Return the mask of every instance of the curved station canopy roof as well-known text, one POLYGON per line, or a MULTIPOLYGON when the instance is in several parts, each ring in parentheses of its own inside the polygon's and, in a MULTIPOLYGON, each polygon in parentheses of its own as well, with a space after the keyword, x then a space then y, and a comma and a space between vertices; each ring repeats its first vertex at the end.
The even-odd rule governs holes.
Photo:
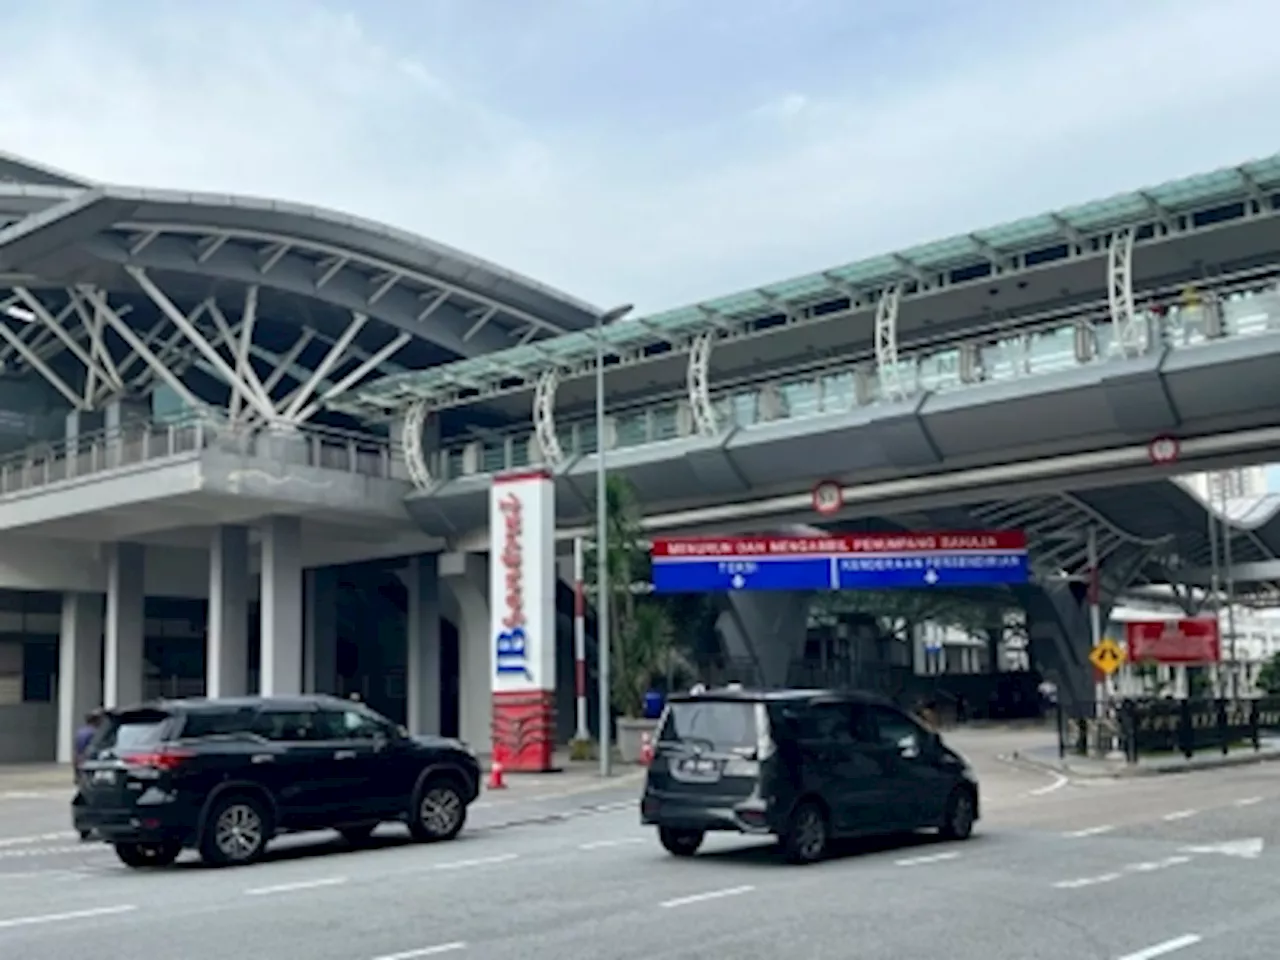
POLYGON ((290 370, 277 388, 286 392, 322 369, 316 389, 326 402, 376 376, 418 370, 579 331, 596 321, 597 308, 494 264, 414 234, 365 219, 299 204, 229 195, 145 189, 93 182, 0 152, 0 349, 5 369, 33 369, 62 393, 87 397, 78 406, 90 407, 104 394, 80 390, 85 377, 120 391, 161 375, 143 355, 145 374, 134 380, 116 375, 142 342, 202 400, 221 403, 235 386, 224 382, 220 398, 209 382, 227 381, 224 370, 173 315, 175 311, 233 368, 235 345, 244 345, 258 386, 282 365, 290 370))

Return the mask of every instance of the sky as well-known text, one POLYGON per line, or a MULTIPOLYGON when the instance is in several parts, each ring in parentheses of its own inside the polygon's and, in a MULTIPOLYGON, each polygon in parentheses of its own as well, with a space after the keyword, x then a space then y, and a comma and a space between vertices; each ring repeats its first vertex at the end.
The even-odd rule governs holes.
POLYGON ((1276 152, 1273 97, 1280 88, 1280 3, 1264 0, 1075 0, 1070 4, 964 0, 230 0, 205 5, 171 0, 47 0, 6 10, 7 55, 0 60, 0 148, 93 177, 117 182, 284 197, 384 220, 493 260, 602 306, 629 301, 648 313, 1276 152))

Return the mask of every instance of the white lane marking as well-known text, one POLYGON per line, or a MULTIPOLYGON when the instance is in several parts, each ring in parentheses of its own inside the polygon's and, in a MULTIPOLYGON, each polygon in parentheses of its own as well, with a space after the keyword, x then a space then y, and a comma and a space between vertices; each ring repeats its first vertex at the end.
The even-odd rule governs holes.
POLYGON ((468 945, 461 941, 441 944, 428 947, 380 956, 372 960, 414 960, 418 958, 432 956, 464 949, 468 945))
POLYGON ((1203 939, 1198 935, 1188 934, 1162 942, 1138 951, 1117 958, 1117 960, 1150 960, 1199 943, 1203 939))
POLYGON ((1169 822, 1186 819, 1196 815, 1199 811, 1195 809, 1185 809, 1167 814, 1162 817, 1164 821, 1169 822))
POLYGON ((1254 796, 1240 799, 1234 802, 1236 807, 1245 807, 1255 805, 1261 803, 1264 798, 1259 796, 1254 796))
POLYGON ((638 804, 635 800, 622 801, 596 805, 592 809, 598 812, 607 812, 619 810, 626 810, 635 808, 638 804))
POLYGON ((1129 864, 1123 869, 1134 872, 1151 872, 1191 862, 1191 858, 1184 856, 1171 856, 1161 860, 1129 864))
POLYGON ((252 896, 259 896, 291 892, 343 885, 349 881, 346 877, 331 877, 312 880, 280 884, 249 889, 245 890, 245 895, 252 896))
POLYGON ((0 848, 38 843, 49 841, 56 841, 74 838, 78 834, 68 831, 61 831, 27 836, 5 837, 0 839, 0 848))
POLYGON ((1070 838, 1082 838, 1095 836, 1107 833, 1115 829, 1113 825, 1101 825, 1066 833, 1064 836, 1070 838))
POLYGON ((1080 878, 1072 880, 1060 881, 1054 884, 1054 887, 1058 889, 1077 889, 1094 885, 1111 882, 1120 878, 1122 874, 1116 873, 1108 873, 1092 877, 1080 878))
POLYGON ((0 858, 38 857, 43 856, 68 854, 91 855, 99 855, 111 852, 110 848, 106 848, 96 845, 80 846, 42 847, 20 847, 12 849, 0 850, 0 858))
POLYGON ((667 900, 658 905, 663 908, 671 908, 744 894, 752 891, 756 888, 750 884, 736 887, 728 888, 667 900))
POLYGON ((1029 791, 1029 796, 1041 796, 1046 795, 1064 787, 1070 783, 1069 778, 1060 774, 1049 774, 1054 778, 1054 782, 1046 786, 1029 791))
POLYGON ((900 859, 895 861, 895 865, 905 867, 940 862, 949 860, 953 860, 959 857, 959 852, 949 852, 931 855, 900 859))
POLYGON ((518 858, 518 854, 513 853, 497 856, 447 862, 433 865, 433 869, 440 870, 462 869, 472 867, 508 862, 518 858))
POLYGON ((632 838, 627 838, 597 841, 580 844, 577 849, 587 851, 641 843, 645 842, 645 838, 634 837, 632 838))
POLYGON ((119 905, 114 906, 53 914, 35 915, 5 919, 0 919, 0 929, 7 929, 25 926, 38 925, 121 914, 137 910, 137 905, 119 905))

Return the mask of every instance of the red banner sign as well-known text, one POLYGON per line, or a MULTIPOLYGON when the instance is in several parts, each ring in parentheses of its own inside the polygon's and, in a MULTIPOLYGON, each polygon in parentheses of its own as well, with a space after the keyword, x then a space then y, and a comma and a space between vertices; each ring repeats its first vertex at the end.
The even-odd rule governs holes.
POLYGON ((1154 662, 1164 664, 1198 664, 1219 662, 1221 658, 1221 645, 1218 621, 1211 618, 1127 622, 1125 626, 1129 662, 1154 662))
POLYGON ((651 553, 655 557, 727 557, 829 555, 891 555, 933 553, 961 553, 1026 552, 1027 546, 1025 534, 1021 531, 962 532, 910 534, 860 534, 835 536, 789 537, 782 536, 654 538, 651 553))

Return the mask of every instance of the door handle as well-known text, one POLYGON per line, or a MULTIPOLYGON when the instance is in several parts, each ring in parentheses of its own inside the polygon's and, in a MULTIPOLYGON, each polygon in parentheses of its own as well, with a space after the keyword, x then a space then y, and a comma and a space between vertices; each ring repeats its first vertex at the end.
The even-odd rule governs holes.
POLYGON ((274 761, 274 757, 269 754, 258 754, 251 757, 251 763, 258 764, 270 763, 274 761))
POLYGON ((354 750, 340 750, 335 753, 334 758, 338 760, 350 759, 354 759, 357 755, 354 750))

